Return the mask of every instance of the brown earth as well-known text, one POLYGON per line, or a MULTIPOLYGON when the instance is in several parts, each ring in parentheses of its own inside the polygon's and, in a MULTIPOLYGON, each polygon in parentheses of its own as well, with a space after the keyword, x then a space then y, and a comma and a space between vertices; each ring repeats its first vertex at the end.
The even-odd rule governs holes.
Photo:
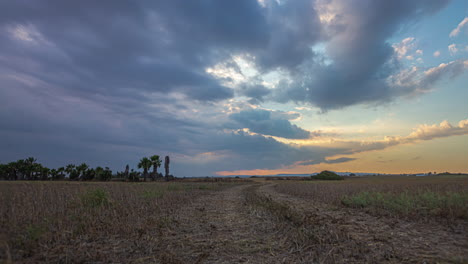
POLYGON ((108 236, 98 240, 89 241, 84 238, 62 248, 44 249, 42 256, 36 256, 18 263, 52 262, 57 263, 468 263, 467 221, 444 223, 438 221, 421 222, 399 219, 392 217, 378 217, 370 215, 361 210, 326 206, 306 199, 278 193, 273 186, 280 183, 259 181, 238 184, 198 196, 178 208, 173 208, 166 222, 162 223, 160 228, 143 232, 131 240, 108 236), (73 250, 86 251, 81 259, 73 259, 67 258, 73 250))
POLYGON ((265 184, 253 183, 233 187, 201 197, 188 206, 180 210, 175 217, 176 224, 164 237, 160 242, 161 255, 159 261, 166 263, 340 263, 465 263, 468 259, 468 242, 464 223, 457 226, 434 223, 409 222, 393 218, 379 218, 355 209, 338 208, 334 210, 303 199, 278 193, 273 189, 274 183, 265 184), (283 220, 268 215, 268 210, 257 210, 245 197, 250 191, 261 197, 269 197, 271 203, 277 203, 284 207, 291 214, 297 215, 298 220, 288 224, 288 215, 283 220), (314 238, 296 238, 307 233, 307 228, 314 229, 314 238))

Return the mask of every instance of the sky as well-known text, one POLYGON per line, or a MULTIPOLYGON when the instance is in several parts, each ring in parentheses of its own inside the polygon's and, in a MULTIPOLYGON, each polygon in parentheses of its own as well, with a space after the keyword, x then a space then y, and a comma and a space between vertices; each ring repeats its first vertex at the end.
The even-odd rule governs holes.
POLYGON ((107 166, 116 171, 123 171, 127 164, 134 169, 142 157, 156 154, 171 157, 171 173, 176 176, 302 174, 325 170, 381 173, 468 172, 468 2, 464 0, 238 0, 105 1, 18 0, 0 2, 0 164, 32 156, 44 165, 54 167, 85 162, 92 166, 107 166))

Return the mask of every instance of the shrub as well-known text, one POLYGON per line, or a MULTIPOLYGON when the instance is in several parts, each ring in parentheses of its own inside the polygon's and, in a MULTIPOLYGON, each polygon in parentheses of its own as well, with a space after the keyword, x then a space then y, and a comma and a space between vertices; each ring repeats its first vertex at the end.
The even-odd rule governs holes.
POLYGON ((96 190, 91 190, 82 195, 81 200, 84 206, 91 207, 98 207, 110 204, 110 201, 107 192, 101 189, 94 189, 96 190))
POLYGON ((329 171, 322 171, 322 172, 314 176, 310 176, 313 178, 311 179, 328 180, 341 180, 345 179, 341 176, 333 172, 329 171))

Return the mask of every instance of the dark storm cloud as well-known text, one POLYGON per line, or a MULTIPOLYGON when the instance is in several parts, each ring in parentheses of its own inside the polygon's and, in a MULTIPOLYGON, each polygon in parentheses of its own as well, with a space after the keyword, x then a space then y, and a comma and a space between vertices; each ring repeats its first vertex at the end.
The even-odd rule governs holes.
POLYGON ((240 91, 241 95, 247 96, 248 97, 254 100, 255 103, 264 101, 264 97, 270 94, 271 90, 262 85, 245 85, 241 87, 240 91))
MULTIPOLYGON (((398 72, 400 66, 395 59, 393 48, 387 41, 405 24, 413 22, 425 15, 430 14, 442 8, 448 1, 444 0, 422 1, 410 1, 400 0, 392 1, 353 0, 349 1, 329 1, 337 6, 339 11, 324 29, 328 33, 326 51, 332 63, 312 63, 304 64, 299 73, 293 77, 297 80, 280 88, 275 99, 279 101, 304 101, 309 102, 325 110, 340 108, 356 104, 381 102, 390 100, 401 95, 400 90, 388 85, 385 79, 398 72)), ((418 87, 413 87, 408 93, 415 91, 418 87)))
MULTIPOLYGON (((377 102, 391 98, 396 95, 383 80, 399 66, 392 62, 392 49, 386 41, 403 24, 441 8, 446 1, 343 1, 341 11, 329 25, 321 25, 316 7, 317 1, 296 0, 276 2, 266 0, 264 8, 255 0, 220 1, 216 0, 190 1, 106 1, 16 0, 0 2, 0 163, 33 155, 46 164, 57 166, 72 162, 84 162, 120 169, 127 163, 134 163, 144 155, 169 154, 179 157, 195 157, 201 153, 225 153, 225 158, 203 162, 197 159, 181 158, 175 173, 200 175, 222 170, 277 168, 308 158, 322 162, 328 156, 339 154, 346 150, 314 147, 294 147, 260 135, 250 135, 242 132, 224 133, 223 128, 247 128, 256 133, 296 139, 309 138, 311 133, 289 122, 297 115, 277 111, 253 110, 227 116, 210 123, 213 113, 206 109, 204 114, 195 114, 199 108, 212 106, 214 112, 220 112, 221 101, 235 97, 234 89, 206 72, 205 68, 229 61, 233 55, 248 55, 261 74, 277 69, 290 73, 293 78, 291 84, 283 80, 275 91, 258 83, 237 87, 236 94, 249 97, 257 103, 269 100, 309 102, 327 110, 355 104, 377 102), (325 41, 333 64, 320 63, 321 55, 313 52, 311 46, 325 41)), ((447 68, 454 74, 464 65, 460 62, 447 68)), ((410 93, 412 88, 404 86, 397 96, 410 93)), ((434 78, 445 75, 434 72, 434 78)))
POLYGON ((177 91, 186 94, 190 98, 203 101, 212 101, 233 97, 232 89, 223 86, 205 72, 204 68, 238 50, 247 50, 264 46, 269 32, 257 1, 205 1, 201 3, 188 3, 184 1, 141 1, 137 2, 121 1, 83 1, 66 3, 62 1, 24 1, 4 2, 0 4, 0 22, 3 27, 2 44, 3 55, 8 54, 8 60, 16 60, 22 56, 40 65, 44 72, 68 72, 79 78, 79 83, 55 77, 52 81, 74 90, 100 90, 108 94, 130 87, 135 95, 140 91, 159 92, 177 91), (11 31, 20 28, 36 31, 43 41, 39 47, 18 46, 18 41, 7 34, 7 28, 11 31))
POLYGON ((313 57, 313 53, 311 47, 321 39, 322 35, 322 28, 314 5, 315 1, 305 0, 296 0, 292 1, 283 1, 280 3, 277 1, 265 1, 266 7, 267 18, 271 26, 270 31, 270 39, 266 48, 255 53, 257 65, 264 71, 271 70, 279 67, 292 70, 299 65, 306 59, 313 57))
POLYGON ((310 137, 311 133, 291 123, 288 119, 293 119, 299 117, 297 113, 290 114, 278 111, 271 111, 263 109, 252 109, 250 110, 246 110, 236 113, 230 115, 230 119, 235 122, 227 124, 228 127, 240 129, 247 128, 253 132, 268 135, 294 139, 306 139, 310 137))

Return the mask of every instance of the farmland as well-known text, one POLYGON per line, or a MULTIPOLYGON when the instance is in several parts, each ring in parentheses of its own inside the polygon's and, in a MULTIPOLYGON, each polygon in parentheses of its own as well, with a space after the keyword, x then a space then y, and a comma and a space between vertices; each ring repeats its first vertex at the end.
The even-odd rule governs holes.
POLYGON ((6 263, 81 263, 86 262, 111 263, 237 263, 241 262, 262 263, 364 263, 369 262, 408 263, 437 262, 463 263, 468 260, 468 178, 464 176, 435 176, 431 177, 359 177, 336 181, 309 181, 305 180, 271 181, 263 179, 220 181, 189 181, 132 183, 114 182, 0 182, 0 259, 6 263))

